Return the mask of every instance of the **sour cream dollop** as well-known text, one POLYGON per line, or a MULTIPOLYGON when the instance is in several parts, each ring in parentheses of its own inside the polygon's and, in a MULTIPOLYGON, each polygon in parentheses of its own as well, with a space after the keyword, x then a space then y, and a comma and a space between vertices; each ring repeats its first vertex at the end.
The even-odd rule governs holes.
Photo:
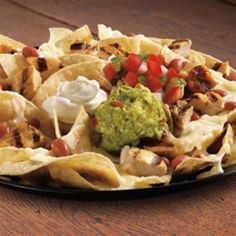
POLYGON ((83 76, 78 76, 76 80, 72 81, 61 82, 58 87, 56 95, 49 97, 43 102, 42 106, 45 111, 49 114, 49 116, 53 118, 55 110, 59 120, 68 123, 73 123, 77 116, 81 105, 83 105, 85 109, 88 113, 93 114, 98 106, 104 101, 108 99, 108 94, 104 90, 100 89, 99 83, 94 80, 90 80, 83 76))

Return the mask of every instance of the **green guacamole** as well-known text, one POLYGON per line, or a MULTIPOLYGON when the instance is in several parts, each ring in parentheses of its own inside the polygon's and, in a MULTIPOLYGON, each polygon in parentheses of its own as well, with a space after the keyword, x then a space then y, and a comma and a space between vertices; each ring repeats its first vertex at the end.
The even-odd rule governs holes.
POLYGON ((162 104, 147 88, 135 88, 125 85, 120 85, 117 89, 112 92, 107 100, 98 107, 95 114, 98 123, 95 130, 102 135, 102 147, 111 152, 119 152, 122 147, 126 145, 136 146, 142 137, 147 137, 160 139, 164 130, 169 128, 166 123, 167 119, 162 104), (124 104, 121 106, 117 106, 113 103, 117 100, 124 104))

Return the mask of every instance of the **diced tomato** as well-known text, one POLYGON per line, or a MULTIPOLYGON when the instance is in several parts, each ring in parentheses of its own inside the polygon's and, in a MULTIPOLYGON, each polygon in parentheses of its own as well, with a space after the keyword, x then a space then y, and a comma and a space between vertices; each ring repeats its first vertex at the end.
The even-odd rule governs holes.
POLYGON ((148 87, 152 92, 154 92, 161 88, 161 84, 160 79, 156 76, 151 75, 153 74, 146 73, 147 81, 144 85, 148 87))
POLYGON ((142 59, 138 57, 138 56, 134 54, 130 54, 124 64, 126 70, 130 71, 135 72, 137 71, 142 62, 142 59))
POLYGON ((118 107, 122 108, 125 104, 125 102, 121 100, 116 99, 112 101, 112 106, 117 107, 118 107))
POLYGON ((54 139, 51 143, 51 148, 53 153, 58 156, 65 156, 70 155, 70 152, 68 147, 64 140, 63 140, 59 138, 60 139, 54 139))
POLYGON ((4 122, 2 123, 0 123, 0 138, 4 136, 10 132, 10 129, 8 125, 4 122))
POLYGON ((106 65, 103 70, 105 77, 108 81, 112 81, 112 78, 117 74, 115 65, 112 63, 110 63, 106 65))
POLYGON ((96 128, 96 127, 98 123, 98 122, 95 116, 93 117, 92 117, 91 121, 94 128, 96 128))
POLYGON ((131 71, 129 71, 126 75, 124 79, 127 84, 133 87, 134 86, 138 83, 138 78, 137 74, 131 71))
POLYGON ((162 74, 162 70, 161 69, 160 64, 154 61, 149 60, 147 61, 148 73, 149 73, 155 76, 160 76, 162 74))
POLYGON ((167 83, 169 83, 172 78, 177 77, 178 77, 178 72, 172 67, 168 69, 167 73, 166 77, 167 75, 167 83))
POLYGON ((150 54, 148 58, 149 61, 153 61, 159 64, 160 65, 165 65, 166 64, 165 61, 164 57, 161 55, 150 54))
POLYGON ((165 96, 164 101, 165 103, 169 104, 173 104, 177 101, 182 98, 183 94, 183 88, 179 86, 175 86, 177 87, 173 87, 168 90, 165 96))

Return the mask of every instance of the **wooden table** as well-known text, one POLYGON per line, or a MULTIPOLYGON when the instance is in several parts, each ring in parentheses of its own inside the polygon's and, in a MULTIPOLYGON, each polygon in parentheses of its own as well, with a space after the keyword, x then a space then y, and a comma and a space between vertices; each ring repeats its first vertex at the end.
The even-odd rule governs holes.
MULTIPOLYGON (((35 196, 2 187, 0 189, 0 235, 133 235, 236 235, 236 191, 235 187, 236 181, 236 176, 232 176, 206 186, 163 196, 141 200, 93 202, 64 200, 35 196)), ((171 1, 163 0, 159 1, 143 0, 130 1, 126 0, 113 1, 109 0, 92 1, 62 0, 0 0, 0 32, 30 45, 37 45, 48 39, 48 27, 57 26, 73 28, 87 23, 95 33, 97 23, 104 23, 125 32, 134 32, 154 36, 176 38, 188 37, 192 39, 194 48, 216 56, 224 60, 228 59, 236 68, 236 6, 222 1, 212 0, 201 1, 187 0, 171 1)))

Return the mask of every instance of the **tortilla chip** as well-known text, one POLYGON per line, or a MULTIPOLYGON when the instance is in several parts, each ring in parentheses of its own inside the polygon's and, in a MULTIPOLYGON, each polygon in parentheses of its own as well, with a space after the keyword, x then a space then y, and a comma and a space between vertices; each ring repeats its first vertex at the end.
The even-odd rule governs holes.
POLYGON ((60 27, 52 27, 54 28, 49 28, 50 35, 48 43, 53 44, 54 44, 60 40, 64 38, 73 32, 69 29, 60 27))
POLYGON ((92 39, 92 35, 87 25, 84 25, 84 26, 78 29, 71 33, 67 34, 66 35, 66 36, 57 41, 55 44, 58 48, 61 48, 64 52, 65 53, 70 53, 73 47, 73 45, 78 44, 84 44, 88 45, 92 39))
POLYGON ((194 158, 190 157, 179 164, 174 171, 174 173, 180 175, 185 174, 189 174, 196 173, 201 170, 209 166, 213 166, 218 160, 222 158, 216 155, 211 155, 207 157, 203 159, 204 158, 194 158))
POLYGON ((100 60, 97 56, 93 55, 83 54, 67 54, 65 55, 61 57, 60 56, 60 60, 64 66, 67 66, 80 63, 87 62, 96 61, 100 60))
MULTIPOLYGON (((8 50, 18 51, 19 51, 25 47, 25 45, 19 42, 8 37, 1 34, 0 35, 0 48, 4 46, 6 47, 6 46, 10 49, 8 50)), ((0 53, 4 53, 5 52, 0 50, 0 53)), ((8 51, 10 52, 12 51, 8 51)))
POLYGON ((20 94, 26 98, 26 99, 31 100, 35 95, 41 84, 42 80, 42 79, 39 72, 32 66, 28 66, 30 67, 24 69, 24 70, 19 72, 11 78, 9 80, 10 85, 11 83, 11 87, 12 91, 14 91, 20 94))
POLYGON ((150 187, 149 188, 155 185, 168 185, 171 179, 171 175, 157 176, 139 177, 131 175, 129 175, 121 173, 121 181, 120 186, 116 189, 127 189, 146 188, 150 187))
POLYGON ((67 186, 74 187, 82 188, 99 189, 109 189, 120 186, 120 176, 116 169, 114 165, 109 159, 102 155, 90 152, 86 152, 88 153, 75 154, 63 160, 63 159, 57 161, 49 166, 49 171, 53 179, 67 186))
POLYGON ((85 62, 68 66, 60 70, 49 77, 39 89, 33 101, 37 106, 41 107, 42 102, 47 98, 56 94, 59 83, 65 81, 72 81, 76 79, 79 75, 84 76, 89 79, 92 80, 97 80, 100 84, 100 85, 109 90, 111 89, 111 85, 110 82, 105 79, 103 75, 103 69, 105 65, 105 63, 101 60, 97 61, 85 62))
POLYGON ((63 66, 60 60, 59 60, 55 58, 42 58, 32 57, 28 57, 27 60, 28 63, 36 68, 40 73, 43 80, 43 82, 51 75, 53 74, 62 68, 63 66))
POLYGON ((175 145, 177 149, 178 154, 187 153, 193 151, 195 147, 198 151, 199 151, 204 153, 207 148, 211 144, 213 143, 216 138, 220 135, 224 128, 224 125, 227 121, 227 115, 215 116, 204 115, 198 120, 189 122, 186 126, 180 137, 176 138, 173 137, 172 140, 175 145))
POLYGON ((28 64, 25 58, 22 54, 18 53, 12 55, 10 54, 0 54, 0 64, 2 67, 4 71, 9 78, 13 76, 27 67, 28 67, 28 64))
POLYGON ((111 189, 120 185, 120 176, 114 165, 109 159, 102 155, 90 152, 86 152, 81 154, 76 154, 66 157, 61 157, 57 158, 50 156, 48 151, 41 148, 35 150, 28 148, 22 149, 10 147, 0 149, 0 175, 17 176, 22 176, 38 170, 43 167, 48 167, 51 177, 57 182, 61 183, 66 186, 82 188, 97 189, 111 189))
POLYGON ((174 59, 181 59, 183 61, 188 61, 187 59, 171 50, 172 49, 169 49, 167 45, 164 45, 161 50, 160 54, 164 56, 166 62, 169 63, 174 59))
POLYGON ((40 57, 47 58, 58 58, 64 55, 64 54, 63 50, 55 46, 55 44, 51 43, 45 43, 41 45, 40 46, 38 50, 38 51, 40 55, 40 57))
POLYGON ((36 149, 24 148, 7 147, 5 148, 0 148, 0 175, 19 176, 27 174, 39 169, 44 166, 46 166, 55 159, 55 158, 48 156, 48 152, 47 150, 42 148, 36 149), (36 160, 33 159, 36 158, 36 160))
POLYGON ((90 120, 88 115, 83 106, 81 106, 77 117, 70 131, 67 135, 63 136, 62 138, 66 143, 69 148, 71 153, 78 153, 92 151, 92 146, 91 142, 92 138, 92 130, 90 124, 90 120))
POLYGON ((102 39, 117 37, 124 36, 121 32, 116 30, 112 30, 112 28, 110 27, 105 26, 104 24, 98 24, 98 36, 100 40, 104 40, 102 39))

